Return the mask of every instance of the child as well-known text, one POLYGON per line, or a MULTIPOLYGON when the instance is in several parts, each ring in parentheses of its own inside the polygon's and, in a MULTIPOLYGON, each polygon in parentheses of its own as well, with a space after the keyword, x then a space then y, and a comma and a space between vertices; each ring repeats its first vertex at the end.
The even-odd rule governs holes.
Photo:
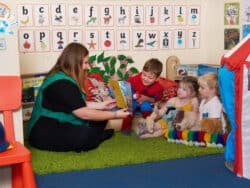
POLYGON ((135 112, 138 108, 141 112, 143 117, 145 118, 150 115, 153 109, 151 104, 157 101, 158 101, 162 98, 163 94, 163 89, 159 82, 158 83, 158 79, 162 71, 162 66, 163 68, 162 62, 157 59, 153 58, 145 62, 142 72, 138 74, 127 79, 127 80, 131 85, 134 94, 133 95, 133 110, 132 114, 124 119, 122 123, 121 132, 126 135, 130 135, 132 127, 132 120, 135 112))
POLYGON ((222 124, 222 131, 225 132, 226 126, 225 120, 223 114, 223 107, 218 96, 219 95, 218 84, 218 78, 216 73, 207 73, 200 77, 199 77, 198 81, 200 86, 199 88, 199 92, 202 99, 199 109, 200 116, 200 120, 204 118, 214 118, 220 120, 222 124))
MULTIPOLYGON (((165 105, 156 106, 153 113, 147 118, 146 122, 148 127, 150 127, 151 126, 147 124, 153 124, 156 120, 161 118, 167 122, 167 126, 161 121, 154 124, 152 128, 146 132, 137 136, 141 138, 156 137, 160 136, 164 134, 165 129, 169 128, 170 130, 172 127, 172 122, 174 118, 175 114, 171 108, 175 108, 178 110, 188 111, 192 111, 198 114, 198 108, 199 104, 198 97, 198 91, 199 87, 198 83, 197 78, 189 76, 185 76, 179 83, 177 92, 177 96, 170 99, 169 100, 165 105), (167 113, 165 112, 170 111, 167 113)), ((140 129, 135 132, 140 132, 140 129)))
POLYGON ((177 97, 175 97, 171 98, 168 102, 169 103, 178 110, 198 112, 199 103, 198 96, 198 91, 199 87, 197 77, 187 76, 180 80, 177 92, 177 97))

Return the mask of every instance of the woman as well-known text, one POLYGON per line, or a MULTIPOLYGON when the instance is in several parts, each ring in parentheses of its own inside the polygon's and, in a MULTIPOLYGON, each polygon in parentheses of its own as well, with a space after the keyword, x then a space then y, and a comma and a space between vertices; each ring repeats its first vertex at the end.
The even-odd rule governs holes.
POLYGON ((85 93, 86 89, 84 85, 87 75, 89 67, 88 58, 89 51, 82 45, 78 43, 71 43, 64 49, 53 68, 49 72, 47 77, 41 86, 34 106, 31 118, 28 125, 28 137, 31 145, 40 149, 55 151, 87 151, 96 148, 100 143, 109 138, 114 134, 114 130, 112 129, 105 130, 107 119, 124 118, 130 113, 125 108, 117 111, 105 111, 113 108, 117 105, 114 99, 103 102, 86 102, 86 97, 85 93))

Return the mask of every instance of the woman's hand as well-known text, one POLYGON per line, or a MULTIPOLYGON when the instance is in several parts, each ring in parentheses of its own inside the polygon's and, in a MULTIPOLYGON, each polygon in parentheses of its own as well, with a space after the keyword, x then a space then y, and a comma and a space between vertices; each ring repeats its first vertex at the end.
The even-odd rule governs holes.
POLYGON ((124 118, 131 114, 128 110, 127 108, 123 108, 125 109, 121 109, 114 112, 115 114, 114 113, 114 118, 124 118))
POLYGON ((115 99, 111 99, 103 102, 98 103, 100 104, 97 103, 98 106, 99 104, 103 106, 103 108, 101 109, 106 110, 110 110, 114 108, 115 106, 116 108, 116 100, 115 99))
POLYGON ((116 100, 114 99, 110 99, 102 102, 96 102, 88 101, 87 103, 87 107, 92 109, 103 110, 109 110, 115 107, 116 107, 116 100))

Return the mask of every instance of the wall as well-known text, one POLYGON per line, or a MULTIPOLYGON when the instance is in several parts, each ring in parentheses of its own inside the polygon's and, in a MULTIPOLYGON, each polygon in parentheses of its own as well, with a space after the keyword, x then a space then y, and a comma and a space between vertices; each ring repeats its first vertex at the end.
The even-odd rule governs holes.
MULTIPOLYGON (((115 55, 121 53, 132 56, 135 61, 135 66, 140 69, 143 65, 144 61, 152 57, 156 57, 165 62, 167 58, 172 55, 178 56, 183 64, 204 63, 210 63, 219 64, 221 56, 225 53, 224 46, 224 2, 232 2, 228 0, 154 0, 156 1, 148 0, 137 0, 133 1, 125 0, 124 1, 106 0, 99 1, 87 0, 83 1, 79 0, 63 0, 59 3, 71 4, 93 4, 98 5, 107 4, 111 4, 133 5, 137 4, 144 5, 150 5, 152 2, 156 5, 166 4, 173 5, 201 5, 200 26, 199 25, 200 33, 200 49, 182 49, 158 50, 136 51, 132 49, 128 51, 119 51, 115 50, 111 51, 105 51, 106 55, 115 55)), ((18 37, 16 33, 16 27, 14 27, 15 36, 2 36, 0 33, 0 38, 5 37, 7 44, 7 50, 0 51, 1 61, 0 75, 4 75, 9 74, 14 75, 47 72, 54 64, 60 52, 49 52, 29 53, 19 52, 18 46, 18 37)), ((56 0, 11 0, 12 1, 3 0, 0 2, 7 4, 14 10, 19 4, 29 4, 33 5, 38 4, 46 4, 57 3, 56 0)), ((0 188, 10 187, 9 168, 0 168, 0 188)), ((16 135, 18 139, 22 141, 23 138, 21 112, 17 112, 15 115, 15 121, 18 134, 16 135)), ((90 51, 90 54, 100 53, 101 51, 90 51)), ((142 28, 150 31, 151 27, 146 26, 142 28)), ((65 29, 71 29, 67 26, 62 28, 65 29)), ((114 30, 121 29, 115 26, 114 30)), ((240 0, 236 0, 233 2, 240 2, 240 0)), ((160 29, 165 29, 164 27, 160 26, 160 29)), ((98 25, 96 28, 101 29, 98 25)), ((57 27, 60 29, 63 27, 57 27)))
MULTIPOLYGON (((174 5, 201 5, 200 26, 198 27, 200 30, 200 49, 182 49, 158 50, 136 51, 132 49, 128 51, 117 51, 116 49, 111 51, 106 51, 105 54, 110 55, 108 54, 115 55, 121 53, 132 56, 135 61, 135 66, 140 69, 143 65, 144 61, 152 57, 157 57, 165 63, 167 57, 171 55, 176 55, 180 58, 181 62, 185 64, 194 63, 207 63, 220 64, 220 57, 225 53, 224 46, 224 25, 223 21, 224 7, 224 3, 230 1, 205 0, 196 1, 198 0, 181 1, 167 0, 169 1, 153 1, 154 3, 156 5, 167 5, 165 4, 174 5)), ((50 52, 48 53, 20 53, 21 74, 37 73, 41 72, 45 72, 49 70, 54 64, 60 52, 50 52)), ((61 1, 59 2, 69 4, 71 3, 84 5, 90 3, 97 5, 105 4, 110 5, 119 5, 120 1, 85 1, 83 4, 82 1, 72 1, 61 1)), ((149 5, 152 1, 146 0, 144 1, 136 1, 139 5, 149 5)), ((135 2, 135 1, 122 1, 122 5, 135 5, 135 2)), ((33 1, 23 0, 17 2, 20 4, 24 4, 33 1)), ((41 1, 41 3, 46 4, 55 3, 55 1, 50 1, 41 1)), ((90 54, 95 54, 99 51, 91 51, 90 49, 90 54)), ((145 26, 144 29, 149 30, 150 28, 149 26, 145 26)), ((166 28, 159 25, 160 29, 164 29, 166 28)), ((112 27, 116 30, 120 28, 117 27, 112 27)), ((62 28, 70 29, 68 26, 62 28)), ((100 27, 96 27, 96 29, 100 29, 100 27)), ((36 5, 37 3, 40 1, 36 1, 36 5)), ((172 28, 176 28, 174 25, 172 28)))

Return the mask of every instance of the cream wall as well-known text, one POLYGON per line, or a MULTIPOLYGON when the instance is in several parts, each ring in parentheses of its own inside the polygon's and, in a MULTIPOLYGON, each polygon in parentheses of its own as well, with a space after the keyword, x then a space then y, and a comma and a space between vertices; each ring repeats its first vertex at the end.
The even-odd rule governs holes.
MULTIPOLYGON (((178 56, 183 64, 198 63, 205 63, 220 64, 220 57, 225 53, 224 48, 224 21, 223 17, 224 13, 224 3, 231 1, 221 0, 189 0, 185 1, 177 0, 169 0, 167 1, 153 1, 155 5, 156 4, 165 4, 167 3, 171 5, 201 5, 201 20, 200 31, 201 35, 200 42, 200 49, 180 49, 176 50, 172 49, 171 50, 145 51, 108 51, 104 53, 107 55, 115 55, 121 53, 132 56, 135 61, 134 67, 135 66, 140 69, 142 68, 144 61, 152 57, 156 57, 165 62, 168 56, 173 55, 178 56)), ((54 64, 59 54, 51 52, 49 53, 21 53, 20 56, 21 74, 26 74, 43 72, 47 72, 54 64)), ((146 5, 150 4, 152 1, 146 0, 142 1, 122 1, 123 5, 131 5, 136 3, 146 5)), ((111 4, 120 3, 119 1, 93 1, 85 0, 86 4, 90 3, 97 4, 101 4, 105 2, 105 4, 111 4)), ((60 3, 81 3, 83 2, 78 0, 73 1, 67 0, 69 1, 60 1, 60 3)), ((19 0, 20 4, 23 4, 29 2, 33 2, 26 0, 19 0)), ((57 1, 50 1, 41 1, 43 3, 51 3, 57 1)), ((90 54, 95 54, 99 52, 90 52, 90 54)), ((165 72, 163 72, 163 76, 165 76, 165 72)), ((34 1, 38 3, 39 1, 34 1)))
MULTIPOLYGON (((201 35, 200 42, 200 49, 171 50, 147 51, 119 51, 105 52, 106 55, 114 55, 122 53, 132 56, 135 61, 134 67, 135 66, 140 69, 142 68, 144 61, 152 57, 156 57, 165 62, 168 56, 173 55, 178 56, 183 64, 196 63, 210 63, 219 64, 221 56, 225 53, 224 46, 224 24, 223 15, 225 2, 232 2, 228 0, 157 0, 159 1, 154 0, 154 4, 163 4, 170 3, 168 4, 201 5, 201 20, 200 31, 201 35)), ((0 75, 14 75, 47 72, 54 64, 59 54, 59 53, 18 53, 18 45, 17 35, 13 36, 5 36, 7 43, 7 51, 0 51, 1 61, 0 75), (19 62, 18 59, 18 54, 19 54, 19 62)), ((9 5, 14 10, 17 4, 23 4, 28 3, 39 4, 37 3, 45 4, 59 2, 55 0, 7 0, 2 0, 1 2, 9 5)), ((149 4, 153 1, 151 0, 119 1, 101 0, 85 0, 84 3, 89 3, 100 4, 104 3, 111 4, 122 2, 123 5, 128 5, 137 3, 142 4, 149 4)), ((0 168, 0 188, 4 188, 11 187, 9 173, 9 168, 0 168)), ((17 112, 15 115, 16 129, 18 133, 17 138, 22 141, 23 137, 21 112, 17 112)), ((82 4, 82 0, 61 0, 60 3, 77 3, 82 4)), ((240 2, 240 0, 234 0, 233 2, 240 2)), ((165 72, 163 74, 165 77, 165 72)))

